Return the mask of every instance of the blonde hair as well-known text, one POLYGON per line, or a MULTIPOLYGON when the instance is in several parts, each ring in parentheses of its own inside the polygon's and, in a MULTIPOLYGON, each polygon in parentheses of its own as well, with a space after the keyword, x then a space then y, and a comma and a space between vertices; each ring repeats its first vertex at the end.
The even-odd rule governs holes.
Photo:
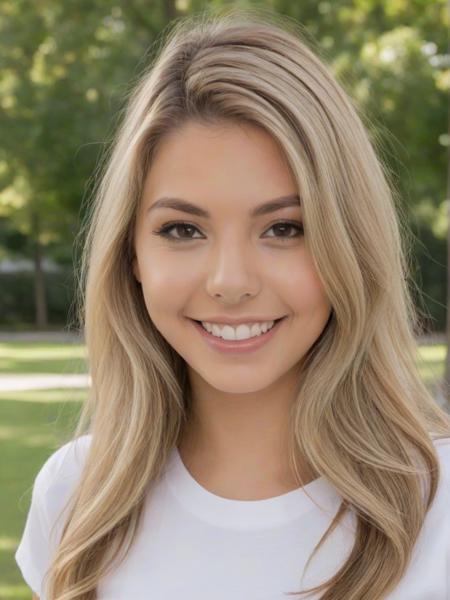
POLYGON ((80 318, 84 328, 92 384, 72 439, 89 432, 92 437, 82 475, 70 499, 70 510, 46 580, 48 600, 95 599, 97 582, 127 555, 136 537, 148 488, 158 480, 189 416, 190 392, 185 363, 154 327, 146 309, 140 285, 133 276, 134 228, 144 180, 159 140, 191 119, 201 123, 244 122, 264 128, 281 146, 296 179, 303 206, 305 241, 333 309, 326 327, 306 355, 291 421, 291 462, 301 484, 296 455, 304 456, 317 476, 324 476, 343 497, 340 509, 309 560, 348 510, 355 511, 357 522, 353 550, 335 576, 311 591, 323 593, 322 600, 376 600, 391 592, 406 571, 416 541, 440 480, 439 460, 432 439, 450 436, 450 419, 425 388, 416 366, 418 319, 408 288, 409 268, 394 204, 396 193, 388 183, 387 171, 377 157, 356 107, 319 56, 304 40, 300 26, 285 18, 256 9, 234 9, 217 12, 206 11, 174 22, 154 61, 132 91, 114 143, 96 187, 79 278, 80 318))

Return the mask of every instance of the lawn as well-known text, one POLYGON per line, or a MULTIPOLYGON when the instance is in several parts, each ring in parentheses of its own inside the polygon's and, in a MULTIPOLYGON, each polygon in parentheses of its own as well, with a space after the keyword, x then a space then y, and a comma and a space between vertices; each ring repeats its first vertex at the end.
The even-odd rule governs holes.
MULTIPOLYGON (((24 583, 14 559, 14 554, 22 533, 31 498, 32 485, 36 474, 48 456, 71 436, 82 403, 86 396, 86 390, 73 388, 9 392, 0 392, 0 454, 2 458, 0 474, 0 513, 2 517, 0 532, 0 596, 1 600, 30 599, 29 587, 24 583)), ((64 373, 69 374, 85 372, 85 347, 81 344, 24 342, 18 343, 0 343, 0 374, 64 373)), ((445 345, 420 346, 418 360, 419 370, 427 385, 432 389, 435 382, 444 374, 445 345)))
MULTIPOLYGON (((14 560, 14 554, 20 539, 31 499, 32 483, 37 472, 48 456, 68 438, 73 430, 81 406, 86 396, 86 389, 70 388, 6 392, 0 392, 0 454, 2 458, 0 469, 0 596, 1 600, 30 599, 30 593, 14 560)), ((85 347, 81 345, 54 343, 0 343, 0 375, 42 373, 69 374, 85 372, 85 347)))
POLYGON ((44 374, 76 374, 85 372, 86 356, 85 346, 80 344, 25 342, 0 343, 0 374, 30 374, 35 373, 44 374))

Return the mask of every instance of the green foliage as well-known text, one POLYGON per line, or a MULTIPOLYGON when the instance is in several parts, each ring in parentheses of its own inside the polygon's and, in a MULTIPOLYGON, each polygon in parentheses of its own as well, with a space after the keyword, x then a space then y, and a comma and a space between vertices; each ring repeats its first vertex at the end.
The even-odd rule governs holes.
MULTIPOLYGON (((34 329, 34 299, 33 295, 34 277, 32 272, 21 272, 19 273, 0 273, 0 288, 2 292, 0 296, 0 328, 5 329, 34 329)), ((74 282, 72 270, 59 273, 45 273, 45 281, 50 321, 54 327, 64 327, 73 313, 74 282)))
POLYGON ((385 165, 392 185, 410 220, 402 225, 411 229, 413 236, 411 272, 416 282, 423 291, 423 298, 416 299, 429 329, 444 330, 446 315, 446 240, 447 228, 446 209, 447 147, 446 143, 448 99, 450 88, 449 60, 445 60, 449 22, 445 0, 358 0, 351 3, 341 0, 319 2, 307 1, 299 3, 279 0, 274 2, 275 9, 290 15, 303 25, 307 35, 312 34, 318 44, 313 46, 333 67, 334 72, 346 90, 357 102, 380 158, 385 165))
POLYGON ((150 3, 145 0, 81 0, 75 2, 4 0, 0 1, 0 212, 0 256, 31 256, 37 242, 43 247, 45 255, 75 265, 73 242, 87 209, 101 157, 121 118, 123 106, 140 72, 147 67, 158 46, 163 28, 176 17, 209 8, 237 5, 262 7, 290 17, 302 25, 306 39, 331 66, 343 86, 357 101, 373 140, 410 219, 408 225, 417 238, 413 249, 417 266, 412 273, 422 287, 433 328, 444 329, 446 289, 446 240, 447 98, 450 86, 450 69, 446 60, 448 19, 445 0, 361 0, 349 1, 283 0, 234 1, 226 0, 158 0, 150 3))

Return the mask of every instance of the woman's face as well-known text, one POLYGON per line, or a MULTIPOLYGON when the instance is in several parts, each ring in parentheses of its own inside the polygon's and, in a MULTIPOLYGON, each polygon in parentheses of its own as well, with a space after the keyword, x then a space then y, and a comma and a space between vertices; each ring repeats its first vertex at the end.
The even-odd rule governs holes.
POLYGON ((306 246, 302 230, 302 211, 295 181, 276 143, 265 131, 254 126, 229 124, 210 126, 190 122, 163 140, 147 175, 136 223, 134 275, 141 284, 147 310, 155 326, 166 340, 187 363, 189 371, 213 389, 232 394, 258 392, 293 374, 326 325, 331 308, 306 246), (214 321, 217 316, 238 319, 285 317, 270 340, 258 349, 244 353, 225 353, 212 347, 192 320, 214 321), (195 205, 200 211, 209 213, 209 217, 155 205, 161 198, 178 198, 195 205), (292 204, 272 212, 251 215, 254 209, 271 200, 291 196, 292 204), (173 221, 185 223, 168 229, 167 238, 155 233, 173 221))

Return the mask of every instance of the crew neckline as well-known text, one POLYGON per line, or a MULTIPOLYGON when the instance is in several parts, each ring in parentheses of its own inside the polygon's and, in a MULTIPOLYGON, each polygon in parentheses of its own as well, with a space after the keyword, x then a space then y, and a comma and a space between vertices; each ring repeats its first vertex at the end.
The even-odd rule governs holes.
POLYGON ((197 482, 182 461, 178 448, 175 446, 172 450, 166 473, 166 481, 172 494, 184 508, 201 520, 217 526, 235 529, 264 529, 284 525, 312 510, 322 510, 329 514, 339 497, 333 486, 322 476, 310 482, 306 485, 274 497, 258 500, 241 500, 225 498, 212 493, 197 482))

